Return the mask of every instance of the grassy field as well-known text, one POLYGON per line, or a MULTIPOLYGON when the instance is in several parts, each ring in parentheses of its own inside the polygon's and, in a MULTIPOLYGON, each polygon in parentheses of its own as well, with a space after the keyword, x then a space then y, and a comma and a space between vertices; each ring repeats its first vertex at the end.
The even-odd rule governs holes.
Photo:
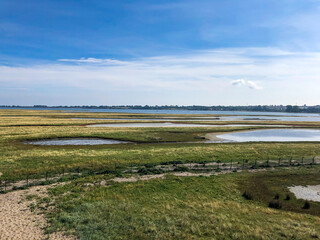
MULTIPOLYGON (((66 185, 52 189, 46 204, 51 204, 51 200, 55 199, 56 210, 49 213, 51 224, 49 231, 55 231, 63 229, 77 234, 82 239, 221 239, 312 239, 320 237, 320 207, 320 203, 312 203, 311 208, 307 210, 302 209, 303 201, 297 199, 292 195, 289 201, 282 200, 287 186, 298 183, 300 179, 304 179, 303 183, 319 182, 319 168, 286 170, 263 173, 237 173, 208 177, 178 177, 170 176, 165 179, 158 179, 133 183, 109 183, 107 187, 93 186, 87 185, 95 179, 82 179, 66 185), (253 200, 246 200, 242 195, 243 191, 248 188, 248 185, 242 186, 249 181, 259 177, 260 181, 256 184, 268 193, 263 197, 270 201, 276 193, 281 193, 281 201, 286 202, 282 210, 268 209, 268 203, 262 200, 255 194, 253 200), (286 179, 280 185, 276 184, 279 179, 286 179), (305 179, 306 172, 311 173, 310 178, 305 179), (311 178, 316 175, 316 179, 311 178), (311 213, 315 216, 305 213, 311 213)), ((261 194, 262 190, 257 191, 261 194)))
POLYGON ((252 162, 256 159, 273 159, 293 157, 297 158, 319 156, 320 152, 318 143, 261 143, 223 144, 203 144, 197 136, 202 136, 209 132, 222 132, 249 129, 253 127, 211 128, 121 128, 90 128, 75 126, 26 126, 24 127, 8 127, 0 128, 1 134, 0 155, 2 178, 8 178, 12 180, 24 179, 27 175, 33 174, 35 176, 48 172, 74 171, 78 168, 83 169, 101 169, 110 170, 149 163, 157 164, 170 161, 194 162, 211 161, 219 161, 223 162, 247 160, 252 162), (94 137, 123 140, 137 142, 139 144, 127 144, 84 146, 38 146, 22 143, 28 140, 59 138, 70 138, 72 137, 94 137), (196 142, 200 143, 182 143, 185 142, 196 142))
MULTIPOLYGON (((101 169, 110 170, 149 163, 157 164, 170 161, 194 162, 211 161, 239 161, 243 159, 251 161, 258 159, 272 159, 296 157, 310 157, 320 155, 320 150, 317 143, 254 143, 232 144, 202 144, 199 136, 203 136, 209 132, 224 132, 264 128, 259 126, 253 127, 218 127, 198 128, 194 127, 182 128, 109 128, 103 127, 89 128, 84 126, 89 120, 74 120, 66 117, 80 117, 102 117, 119 117, 119 114, 93 113, 71 113, 44 111, 0 110, 0 117, 0 161, 0 171, 3 179, 17 180, 23 179, 28 175, 38 177, 46 172, 76 171, 74 169, 101 169), (139 144, 125 144, 94 146, 36 146, 23 143, 29 140, 60 138, 71 138, 73 137, 91 137, 123 140, 135 142, 139 144), (181 142, 200 142, 198 143, 183 143, 181 142)), ((136 114, 120 114, 120 116, 136 117, 136 114)), ((148 119, 157 117, 148 115, 148 119)), ((99 120, 90 120, 95 122, 99 123, 99 120)))
MULTIPOLYGON (((228 116, 238 116, 236 115, 220 115, 190 114, 140 114, 118 113, 104 113, 82 112, 71 112, 59 111, 41 110, 43 111, 35 110, 8 110, 0 109, 0 126, 6 127, 15 126, 82 126, 86 124, 113 123, 120 122, 124 123, 129 122, 131 123, 136 122, 151 122, 147 119, 162 119, 164 120, 169 118, 175 120, 179 120, 182 124, 184 120, 194 120, 187 123, 212 124, 216 125, 233 124, 247 124, 262 125, 266 124, 271 125, 282 125, 284 124, 292 126, 305 127, 320 127, 320 122, 307 122, 285 121, 250 120, 246 122, 244 121, 223 121, 219 120, 211 121, 196 121, 203 117, 218 118, 228 116), (133 120, 128 121, 127 119, 140 119, 135 121, 133 120), (119 120, 113 120, 114 118, 119 120), (83 118, 85 119, 78 119, 83 118)), ((153 121, 154 122, 161 122, 161 120, 153 121)), ((263 117, 263 114, 258 116, 263 117)))
MULTIPOLYGON (((156 179, 145 181, 116 183, 108 180, 113 178, 125 168, 146 165, 153 165, 177 161, 184 163, 220 162, 225 163, 245 160, 250 163, 256 160, 298 159, 320 156, 319 142, 297 143, 220 143, 204 144, 202 138, 207 133, 220 133, 233 131, 270 128, 265 126, 162 128, 108 128, 104 127, 88 128, 85 124, 105 123, 105 120, 69 119, 82 117, 97 118, 157 118, 162 116, 137 114, 99 113, 72 113, 45 111, 0 110, 0 179, 15 181, 28 177, 41 178, 46 172, 55 173, 93 170, 100 171, 99 175, 81 175, 65 184, 52 188, 49 196, 38 200, 38 206, 50 220, 48 232, 63 230, 76 235, 81 239, 309 239, 320 238, 320 204, 312 201, 310 209, 302 209, 304 201, 296 199, 288 190, 288 186, 304 184, 320 184, 319 166, 296 167, 254 172, 236 172, 223 175, 206 177, 178 177, 169 175, 164 179, 156 179), (38 146, 23 143, 29 140, 68 138, 83 138, 81 137, 123 140, 133 142, 128 144, 85 146, 38 146), (282 205, 282 209, 271 209, 267 205, 276 199, 282 205), (245 191, 252 200, 247 200, 242 196, 245 191), (106 187, 95 183, 106 181, 106 187), (290 200, 285 200, 289 194, 290 200)), ((320 123, 295 123, 307 127, 317 128, 320 123)), ((189 115, 177 115, 176 117, 188 119, 189 115)), ((106 122, 120 122, 114 119, 106 122)), ((259 120, 260 125, 266 123, 259 120)))

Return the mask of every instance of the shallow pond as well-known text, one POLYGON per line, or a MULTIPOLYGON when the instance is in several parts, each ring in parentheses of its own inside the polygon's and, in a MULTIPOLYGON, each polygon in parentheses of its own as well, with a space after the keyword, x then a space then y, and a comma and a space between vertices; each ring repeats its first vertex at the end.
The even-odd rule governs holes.
POLYGON ((119 121, 164 121, 168 122, 183 121, 216 121, 220 119, 221 118, 201 118, 181 119, 175 118, 177 119, 172 119, 168 117, 169 118, 73 118, 71 119, 80 120, 100 120, 119 121))
POLYGON ((288 187, 289 190, 295 195, 297 199, 301 199, 315 201, 320 202, 320 185, 309 185, 305 186, 298 186, 288 187))
POLYGON ((155 118, 73 118, 71 119, 78 120, 97 120, 128 121, 166 121, 170 122, 181 121, 282 121, 303 122, 303 121, 310 122, 320 122, 320 117, 313 117, 309 116, 305 117, 300 116, 296 117, 291 116, 287 117, 281 116, 269 116, 271 117, 265 116, 261 117, 253 116, 254 117, 248 116, 224 116, 222 117, 218 117, 214 118, 210 117, 185 117, 187 118, 177 117, 155 118))
POLYGON ((26 144, 41 145, 95 145, 114 144, 120 144, 127 143, 129 142, 114 140, 108 139, 88 138, 74 138, 72 139, 55 139, 43 140, 31 141, 25 142, 26 144))
POLYGON ((309 122, 318 122, 320 121, 320 117, 317 116, 313 117, 309 116, 305 117, 300 116, 296 117, 292 116, 272 116, 268 117, 268 116, 259 117, 253 116, 255 117, 245 116, 233 116, 229 117, 223 117, 226 119, 234 121, 240 120, 242 121, 246 121, 250 120, 254 121, 287 121, 300 122, 304 121, 309 122))
POLYGON ((147 122, 149 123, 117 123, 103 124, 99 124, 87 125, 87 127, 139 127, 188 127, 238 127, 257 126, 263 126, 278 127, 282 127, 285 125, 255 125, 239 124, 219 125, 199 124, 192 124, 186 123, 182 124, 176 123, 167 122, 159 123, 151 123, 147 122))
MULTIPOLYGON (((267 142, 287 142, 310 141, 320 141, 320 130, 316 129, 270 129, 266 130, 257 130, 242 132, 237 132, 218 135, 216 137, 222 140, 238 142, 260 142, 258 141, 267 142)), ((211 142, 216 142, 215 140, 211 142)))

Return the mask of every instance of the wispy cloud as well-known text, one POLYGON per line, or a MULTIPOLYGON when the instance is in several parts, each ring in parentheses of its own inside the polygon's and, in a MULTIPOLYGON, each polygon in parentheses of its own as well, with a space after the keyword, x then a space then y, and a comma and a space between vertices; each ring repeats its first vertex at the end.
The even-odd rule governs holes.
POLYGON ((121 64, 126 64, 127 62, 117 60, 113 59, 107 59, 89 58, 85 58, 83 57, 79 59, 58 59, 58 61, 63 62, 83 63, 93 63, 110 64, 118 65, 121 64))
POLYGON ((231 81, 231 84, 235 86, 246 86, 250 88, 250 89, 259 90, 263 89, 263 87, 259 86, 257 82, 245 80, 244 79, 241 79, 237 80, 231 81))
POLYGON ((301 103, 317 104, 320 88, 320 52, 290 52, 275 48, 233 48, 231 49, 214 49, 203 51, 196 51, 181 55, 159 56, 122 61, 114 59, 83 58, 79 59, 61 59, 55 62, 24 66, 0 66, 0 87, 17 87, 32 89, 36 89, 40 87, 61 93, 61 89, 83 93, 83 98, 90 99, 99 99, 97 104, 104 99, 111 99, 109 104, 207 104, 261 104, 268 103, 272 104, 301 103))

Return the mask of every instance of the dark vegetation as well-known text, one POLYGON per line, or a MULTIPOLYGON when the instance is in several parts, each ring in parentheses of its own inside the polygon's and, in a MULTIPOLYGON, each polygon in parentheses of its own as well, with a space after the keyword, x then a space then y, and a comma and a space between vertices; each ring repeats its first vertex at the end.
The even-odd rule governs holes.
POLYGON ((246 191, 245 191, 242 196, 247 200, 253 200, 253 198, 251 194, 252 193, 250 193, 246 191))
POLYGON ((49 106, 45 105, 23 106, 19 106, 13 105, 15 106, 2 105, 0 107, 5 108, 42 108, 46 109, 55 108, 63 108, 67 109, 71 108, 86 109, 125 109, 148 110, 183 110, 206 111, 248 111, 271 112, 295 112, 316 113, 320 113, 320 106, 306 106, 302 107, 289 105, 285 106, 281 105, 264 105, 242 106, 203 106, 197 105, 189 106, 167 105, 160 106, 138 105, 129 105, 107 106, 103 105, 99 106, 49 106))
POLYGON ((303 209, 310 209, 310 202, 309 201, 305 201, 303 207, 303 209))
POLYGON ((277 209, 281 209, 282 207, 281 203, 277 200, 273 200, 269 202, 268 206, 271 208, 277 209))
POLYGON ((284 170, 272 172, 243 173, 206 177, 176 177, 170 176, 166 179, 155 179, 148 181, 141 181, 134 183, 109 183, 107 187, 88 187, 86 182, 97 182, 93 179, 79 179, 63 186, 52 188, 50 198, 54 199, 57 210, 50 215, 51 223, 49 231, 56 231, 60 229, 73 230, 82 239, 94 239, 101 240, 108 236, 112 239, 198 239, 206 238, 231 239, 262 239, 291 239, 310 239, 319 237, 319 230, 318 218, 305 214, 286 213, 286 211, 298 211, 319 216, 319 203, 314 203, 309 210, 301 208, 303 201, 294 199, 280 203, 281 193, 278 200, 273 199, 277 192, 286 192, 286 185, 294 184, 298 180, 304 178, 307 171, 311 172, 311 176, 305 182, 312 180, 319 168, 311 169, 300 168, 294 171, 290 170, 284 170), (255 189, 249 189, 248 184, 243 186, 244 181, 252 180, 253 176, 262 179, 268 183, 259 182, 261 188, 266 187, 265 191, 254 192, 255 189), (296 209, 289 210, 287 204, 291 202, 296 209), (242 196, 240 191, 243 187, 247 188, 242 196), (281 179, 280 187, 275 183, 281 179), (267 202, 261 202, 261 198, 265 198, 267 202))
POLYGON ((310 202, 301 199, 297 199, 288 189, 288 186, 299 185, 318 185, 320 181, 319 167, 305 167, 296 169, 262 172, 258 172, 253 174, 249 174, 238 182, 239 189, 243 191, 250 192, 254 201, 264 206, 293 212, 304 213, 308 210, 308 214, 320 216, 320 202, 312 202, 312 208, 310 208, 310 202))

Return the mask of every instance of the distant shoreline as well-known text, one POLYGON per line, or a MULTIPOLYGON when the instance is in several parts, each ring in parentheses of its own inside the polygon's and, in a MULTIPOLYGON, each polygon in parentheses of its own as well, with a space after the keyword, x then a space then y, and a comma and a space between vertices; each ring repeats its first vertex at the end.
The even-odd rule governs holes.
POLYGON ((143 106, 139 105, 130 105, 108 106, 54 106, 38 105, 30 106, 8 105, 0 105, 0 108, 11 109, 26 109, 24 108, 32 109, 40 109, 38 108, 47 109, 59 108, 66 109, 101 109, 138 110, 175 110, 198 111, 236 111, 259 112, 273 112, 296 113, 320 113, 320 105, 312 106, 295 106, 289 105, 285 106, 281 105, 273 105, 241 106, 195 106, 175 106, 171 105, 157 106, 151 106, 147 105, 143 106))

